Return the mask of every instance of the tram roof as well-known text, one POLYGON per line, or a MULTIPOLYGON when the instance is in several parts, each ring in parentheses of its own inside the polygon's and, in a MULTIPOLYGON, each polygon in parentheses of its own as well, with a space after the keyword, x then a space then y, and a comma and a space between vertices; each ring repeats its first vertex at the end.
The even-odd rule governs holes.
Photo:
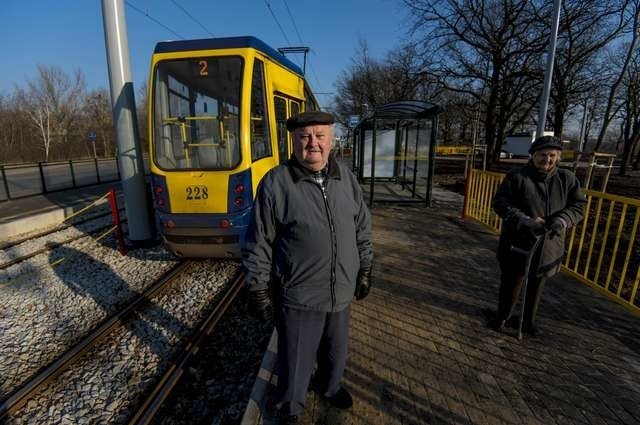
POLYGON ((158 42, 153 53, 167 53, 179 51, 210 50, 240 48, 253 48, 265 54, 292 71, 300 75, 304 75, 302 69, 278 51, 271 47, 261 40, 252 36, 243 36, 239 37, 234 37, 214 38, 170 41, 158 42))

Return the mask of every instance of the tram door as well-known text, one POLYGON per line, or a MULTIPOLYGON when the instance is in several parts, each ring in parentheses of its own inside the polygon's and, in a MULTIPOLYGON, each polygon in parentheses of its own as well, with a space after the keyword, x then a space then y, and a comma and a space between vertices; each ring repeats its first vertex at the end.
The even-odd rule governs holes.
POLYGON ((291 151, 291 138, 286 128, 286 122, 289 117, 299 114, 300 108, 300 103, 294 100, 279 96, 274 96, 274 101, 277 135, 279 162, 281 163, 289 158, 291 151))

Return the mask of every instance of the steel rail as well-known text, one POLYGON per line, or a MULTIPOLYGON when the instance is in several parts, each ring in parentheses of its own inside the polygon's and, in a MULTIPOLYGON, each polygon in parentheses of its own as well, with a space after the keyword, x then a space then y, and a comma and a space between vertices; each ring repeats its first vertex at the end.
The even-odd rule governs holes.
MULTIPOLYGON (((52 250, 60 247, 64 245, 75 241, 84 238, 93 236, 108 228, 112 227, 112 224, 108 224, 108 225, 98 228, 96 233, 87 234, 86 233, 69 238, 63 241, 57 242, 53 242, 47 243, 47 246, 20 257, 15 258, 7 262, 0 264, 0 270, 3 270, 11 266, 31 258, 35 256, 52 250)), ((126 222, 126 219, 121 222, 126 222)))
POLYGON ((184 261, 179 263, 173 268, 165 273, 124 309, 107 319, 90 333, 84 337, 74 346, 65 352, 56 360, 44 368, 39 372, 24 385, 13 393, 0 404, 0 420, 20 409, 30 397, 37 393, 47 384, 67 369, 94 346, 113 329, 124 323, 124 319, 136 310, 149 303, 151 298, 166 289, 193 261, 184 261))
POLYGON ((236 298, 240 291, 244 282, 244 273, 239 271, 233 279, 228 289, 209 314, 202 322, 198 328, 192 335, 191 339, 187 342, 181 355, 172 363, 133 417, 130 419, 129 424, 149 424, 152 420, 183 374, 190 359, 195 355, 206 338, 209 337, 215 326, 236 298))
MULTIPOLYGON (((108 216, 111 216, 112 212, 104 213, 71 223, 65 223, 54 227, 45 231, 29 236, 20 238, 12 241, 0 242, 0 250, 4 250, 23 243, 27 241, 41 237, 60 231, 64 230, 70 227, 79 225, 90 221, 108 216)), ((119 209, 119 211, 124 211, 124 209, 119 209)))

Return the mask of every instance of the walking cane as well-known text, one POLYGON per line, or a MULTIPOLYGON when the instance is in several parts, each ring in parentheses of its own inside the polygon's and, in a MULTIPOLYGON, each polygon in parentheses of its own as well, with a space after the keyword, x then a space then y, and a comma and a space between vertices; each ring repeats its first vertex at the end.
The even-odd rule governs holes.
POLYGON ((525 256, 525 273, 521 291, 521 308, 519 320, 518 335, 518 340, 522 340, 522 330, 526 300, 527 289, 532 259, 539 245, 544 238, 544 233, 534 235, 535 239, 533 244, 530 249, 526 250, 515 246, 511 246, 511 251, 519 254, 525 256))

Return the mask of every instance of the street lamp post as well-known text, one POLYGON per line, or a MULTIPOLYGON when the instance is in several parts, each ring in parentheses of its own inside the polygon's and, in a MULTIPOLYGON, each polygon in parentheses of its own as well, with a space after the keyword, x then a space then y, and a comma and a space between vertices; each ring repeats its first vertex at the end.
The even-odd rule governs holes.
POLYGON ((554 3, 552 29, 550 37, 549 48, 547 59, 547 66, 545 72, 545 77, 543 90, 541 97, 539 112, 539 116, 536 137, 541 137, 544 133, 551 83, 552 79, 556 45, 559 23, 561 0, 554 0, 554 3))

